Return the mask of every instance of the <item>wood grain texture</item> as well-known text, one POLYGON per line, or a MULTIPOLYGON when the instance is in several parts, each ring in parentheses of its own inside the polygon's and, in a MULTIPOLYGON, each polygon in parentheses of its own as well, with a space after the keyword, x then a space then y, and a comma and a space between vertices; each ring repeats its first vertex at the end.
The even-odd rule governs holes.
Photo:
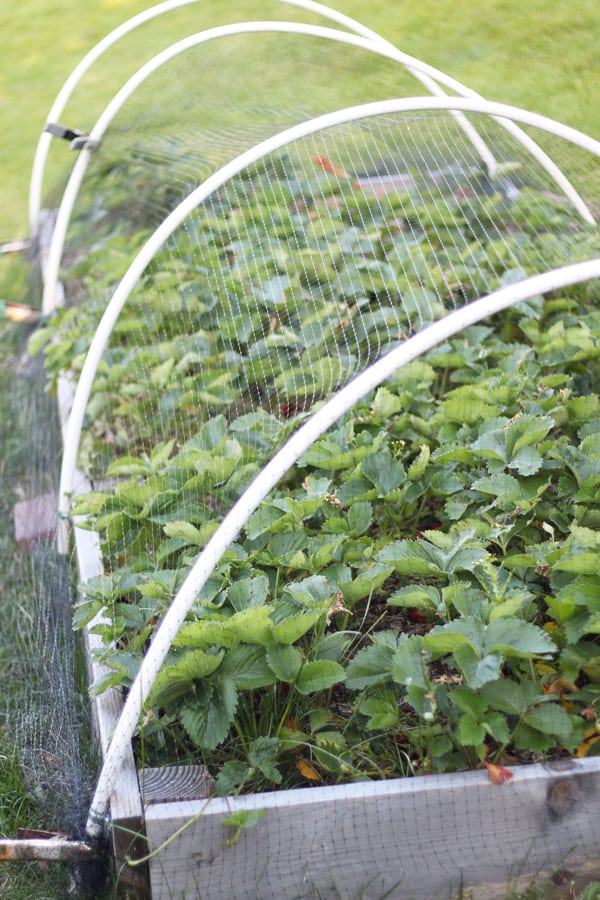
POLYGON ((201 765, 190 765, 188 766, 166 766, 159 768, 145 768, 140 770, 139 775, 140 789, 144 807, 157 803, 166 803, 205 799, 211 794, 211 781, 207 769, 201 765))
MULTIPOLYGON (((502 785, 492 785, 484 771, 278 792, 210 801, 203 814, 151 860, 152 900, 207 898, 211 900, 332 897, 374 899, 383 895, 404 900, 455 896, 461 885, 507 882, 523 874, 565 867, 572 852, 597 854, 600 829, 600 758, 572 762, 571 768, 554 769, 540 765, 514 767, 514 779, 502 785), (237 809, 266 809, 266 814, 256 825, 242 833, 234 847, 226 846, 228 831, 220 822, 222 816, 237 809), (562 792, 570 802, 557 801, 562 792)), ((150 848, 158 847, 202 810, 202 801, 152 805, 146 809, 146 827, 150 848)))

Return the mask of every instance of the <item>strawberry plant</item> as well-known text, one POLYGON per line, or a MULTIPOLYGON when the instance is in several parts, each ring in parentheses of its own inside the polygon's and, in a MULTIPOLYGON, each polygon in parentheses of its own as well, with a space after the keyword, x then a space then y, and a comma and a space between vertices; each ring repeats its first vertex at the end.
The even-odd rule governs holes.
MULTIPOLYGON (((518 758, 600 751, 597 554, 600 543, 600 439, 598 287, 592 284, 528 302, 498 318, 470 329, 401 369, 313 444, 247 522, 200 593, 152 690, 137 742, 147 761, 202 760, 215 775, 218 792, 454 770, 518 758)), ((556 262, 557 250, 575 260, 599 252, 596 230, 577 226, 561 203, 524 186, 512 203, 501 190, 466 201, 459 193, 435 202, 399 192, 379 198, 317 172, 309 178, 284 157, 274 170, 259 167, 198 212, 176 242, 155 259, 125 310, 102 363, 90 404, 81 461, 91 476, 109 480, 110 486, 76 499, 73 511, 101 533, 107 573, 86 583, 74 619, 80 628, 101 612, 102 660, 110 672, 93 690, 131 684, 148 643, 188 569, 227 511, 282 442, 321 400, 393 345, 455 305, 556 262)), ((50 372, 77 370, 115 273, 101 238, 99 252, 73 262, 86 304, 65 309, 33 341, 54 337, 46 352, 50 372), (99 260, 108 267, 98 280, 99 260)))

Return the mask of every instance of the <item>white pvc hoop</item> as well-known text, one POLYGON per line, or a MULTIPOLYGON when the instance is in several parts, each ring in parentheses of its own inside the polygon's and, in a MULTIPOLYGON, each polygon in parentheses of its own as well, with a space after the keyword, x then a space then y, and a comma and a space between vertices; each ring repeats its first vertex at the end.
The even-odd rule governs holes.
POLYGON ((503 104, 494 103, 480 98, 443 98, 425 97, 383 101, 360 105, 320 116, 287 129, 263 141, 224 165, 187 196, 159 226, 140 250, 114 292, 99 323, 89 348, 76 389, 65 433, 59 492, 59 516, 68 517, 80 438, 86 407, 100 360, 122 308, 145 269, 167 240, 191 212, 211 194, 244 169, 271 153, 295 141, 322 130, 373 116, 416 111, 459 109, 463 111, 481 113, 527 124, 567 140, 600 158, 600 142, 570 127, 543 116, 503 104))
MULTIPOLYGON (((333 29, 299 23, 273 22, 266 21, 239 23, 212 28, 189 36, 175 43, 154 57, 138 70, 113 97, 100 116, 91 131, 88 140, 90 145, 83 147, 72 170, 59 206, 47 256, 44 279, 42 309, 44 315, 50 314, 55 308, 60 266, 68 227, 81 184, 92 153, 101 142, 110 123, 126 102, 145 80, 178 55, 209 41, 236 35, 252 33, 284 33, 305 35, 352 45, 391 59, 410 69, 436 78, 458 93, 478 96, 447 75, 397 49, 392 45, 382 41, 376 42, 365 37, 333 29)), ((547 166, 554 167, 559 179, 566 180, 550 159, 547 166)))
POLYGON ((380 359, 346 385, 295 432, 262 470, 227 514, 218 529, 197 558, 175 597, 155 635, 129 692, 107 753, 88 815, 86 830, 91 839, 97 839, 103 832, 106 814, 117 774, 123 763, 153 684, 175 637, 200 592, 224 553, 252 514, 290 467, 339 417, 351 409, 360 399, 387 379, 398 369, 448 338, 485 318, 534 296, 596 278, 600 278, 600 259, 556 269, 531 277, 518 284, 506 286, 455 311, 429 326, 380 359))
MULTIPOLYGON (((166 0, 131 18, 104 37, 78 64, 68 77, 58 94, 47 116, 46 122, 56 122, 60 117, 68 101, 84 75, 103 54, 123 37, 141 25, 167 12, 198 1, 194 0, 166 0)), ((29 194, 29 211, 30 233, 35 235, 40 212, 44 173, 52 137, 45 129, 39 137, 32 169, 29 194)), ((312 0, 274 0, 285 4, 298 7, 317 14, 336 22, 356 33, 388 47, 394 46, 376 32, 348 16, 312 0)), ((482 157, 492 175, 495 168, 494 157, 468 120, 461 116, 461 125, 482 157)), ((434 95, 445 95, 436 81, 427 74, 408 67, 427 89, 434 95)))

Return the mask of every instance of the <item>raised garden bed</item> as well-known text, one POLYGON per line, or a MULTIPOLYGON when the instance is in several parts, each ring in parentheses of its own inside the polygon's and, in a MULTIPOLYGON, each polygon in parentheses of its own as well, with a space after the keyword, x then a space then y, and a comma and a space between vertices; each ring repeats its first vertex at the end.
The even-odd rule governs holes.
MULTIPOLYGON (((131 837, 145 822, 153 896, 349 896, 435 896, 471 883, 501 880, 564 865, 572 849, 591 854, 598 823, 598 761, 584 756, 598 750, 598 613, 593 590, 598 518, 597 289, 590 285, 524 304, 501 319, 477 326, 398 372, 313 445, 251 518, 201 594, 153 690, 135 749, 142 765, 140 801, 130 760, 126 780, 115 787, 112 820, 120 860, 132 854, 131 837)), ((114 480, 93 494, 76 492, 73 511, 99 530, 101 539, 75 528, 84 596, 75 618, 92 636, 103 689, 97 707, 115 709, 178 585, 226 510, 285 437, 327 396, 391 345, 453 307, 556 261, 598 254, 597 230, 577 224, 561 200, 522 184, 474 195, 455 180, 441 203, 404 190, 372 190, 320 156, 310 172, 286 158, 249 174, 206 206, 148 271, 107 353, 91 402, 83 455, 88 477, 114 480)), ((47 358, 56 375, 86 346, 86 333, 111 275, 94 291, 104 258, 109 270, 120 250, 100 239, 95 253, 73 261, 84 306, 61 312, 47 358)), ((109 715, 101 728, 103 748, 114 721, 109 715)))

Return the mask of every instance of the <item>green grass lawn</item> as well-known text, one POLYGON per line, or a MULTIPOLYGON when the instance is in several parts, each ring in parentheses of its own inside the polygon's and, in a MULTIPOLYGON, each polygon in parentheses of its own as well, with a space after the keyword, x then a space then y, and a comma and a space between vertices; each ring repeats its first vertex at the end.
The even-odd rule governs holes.
MULTIPOLYGON (((402 49, 438 67, 492 99, 520 105, 550 115, 600 138, 600 67, 597 54, 597 37, 600 27, 600 5, 594 0, 578 0, 576 7, 561 0, 487 0, 475 7, 471 0, 422 0, 418 3, 391 3, 387 0, 336 0, 335 6, 380 32, 402 49)), ((26 234, 28 185, 35 146, 48 111, 60 87, 80 58, 108 31, 150 4, 141 0, 104 0, 83 6, 70 0, 25 0, 20 4, 4 4, 0 14, 0 29, 5 37, 0 72, 0 241, 26 234)), ((168 19, 175 37, 219 22, 226 7, 229 20, 252 18, 273 9, 280 18, 300 15, 282 3, 202 0, 164 18, 160 29, 140 31, 136 40, 141 60, 168 43, 168 19)), ((115 64, 99 70, 86 89, 93 105, 101 97, 107 100, 122 83, 130 61, 117 59, 115 64)), ((415 93, 425 93, 417 83, 415 93)))

